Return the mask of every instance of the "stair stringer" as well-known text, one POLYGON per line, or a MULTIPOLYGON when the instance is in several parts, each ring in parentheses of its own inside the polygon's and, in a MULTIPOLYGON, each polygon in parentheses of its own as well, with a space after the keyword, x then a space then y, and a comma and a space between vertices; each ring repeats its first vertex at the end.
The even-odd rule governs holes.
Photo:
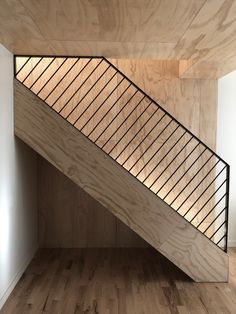
POLYGON ((41 100, 18 81, 14 79, 14 129, 17 136, 98 201, 124 223, 176 265, 196 282, 226 282, 228 278, 228 256, 169 206, 111 158, 75 128, 66 121, 41 100))

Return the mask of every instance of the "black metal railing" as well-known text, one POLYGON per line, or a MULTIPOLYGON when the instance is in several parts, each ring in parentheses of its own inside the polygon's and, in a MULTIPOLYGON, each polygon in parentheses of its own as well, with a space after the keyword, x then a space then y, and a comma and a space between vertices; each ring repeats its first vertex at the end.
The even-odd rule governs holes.
POLYGON ((227 250, 228 211, 229 205, 229 165, 212 150, 172 116, 113 65, 110 61, 102 57, 65 57, 15 56, 15 77, 88 138, 110 156, 160 198, 223 250, 227 250))

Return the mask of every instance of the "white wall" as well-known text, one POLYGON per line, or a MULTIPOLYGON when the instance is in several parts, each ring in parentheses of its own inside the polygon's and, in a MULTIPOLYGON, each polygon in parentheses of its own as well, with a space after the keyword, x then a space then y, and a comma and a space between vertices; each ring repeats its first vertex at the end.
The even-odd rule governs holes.
POLYGON ((217 135, 217 150, 218 154, 230 164, 230 200, 229 223, 229 246, 233 246, 236 247, 236 71, 235 71, 218 80, 218 112, 217 135))
POLYGON ((37 219, 37 183, 36 170, 37 172, 36 155, 18 139, 14 138, 13 123, 13 56, 0 44, 0 309, 3 304, 37 249, 38 244, 37 219))

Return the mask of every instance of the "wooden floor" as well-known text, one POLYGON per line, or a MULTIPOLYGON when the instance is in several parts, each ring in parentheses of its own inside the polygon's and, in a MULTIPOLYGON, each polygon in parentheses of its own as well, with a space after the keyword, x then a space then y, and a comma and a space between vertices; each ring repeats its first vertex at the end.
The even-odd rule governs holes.
POLYGON ((182 314, 189 313, 210 313, 215 314, 236 313, 236 249, 231 249, 229 253, 230 257, 230 275, 229 283, 211 284, 199 284, 195 283, 152 248, 137 249, 40 249, 16 287, 0 313, 5 314, 38 313, 62 313, 68 314, 72 313, 97 314, 135 314, 178 313, 182 314))

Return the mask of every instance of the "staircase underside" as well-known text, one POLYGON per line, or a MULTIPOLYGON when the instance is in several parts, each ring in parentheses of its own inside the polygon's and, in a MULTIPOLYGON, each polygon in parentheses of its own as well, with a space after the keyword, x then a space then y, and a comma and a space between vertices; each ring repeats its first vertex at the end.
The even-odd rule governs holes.
POLYGON ((167 258, 197 282, 225 282, 228 278, 228 256, 195 228, 165 203, 107 155, 76 129, 57 114, 47 105, 15 79, 14 83, 15 127, 15 134, 77 184, 116 216, 167 258))

